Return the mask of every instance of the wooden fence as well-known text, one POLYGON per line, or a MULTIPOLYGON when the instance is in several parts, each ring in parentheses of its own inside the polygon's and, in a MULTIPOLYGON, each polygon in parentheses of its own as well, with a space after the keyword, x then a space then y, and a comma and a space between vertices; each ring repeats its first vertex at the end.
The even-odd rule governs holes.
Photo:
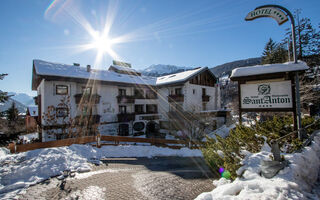
POLYGON ((174 149, 179 149, 183 147, 195 148, 199 148, 202 144, 188 141, 184 140, 172 140, 153 138, 137 138, 133 137, 115 136, 103 136, 97 135, 99 136, 89 136, 74 138, 65 139, 46 142, 43 142, 27 144, 16 145, 15 143, 10 143, 8 147, 11 153, 25 152, 26 151, 43 148, 59 147, 64 146, 69 146, 73 144, 83 144, 95 142, 97 143, 91 145, 100 147, 104 145, 120 145, 129 143, 134 145, 138 145, 140 143, 148 143, 152 145, 164 147, 168 147, 174 149), (102 142, 106 141, 107 143, 102 142))

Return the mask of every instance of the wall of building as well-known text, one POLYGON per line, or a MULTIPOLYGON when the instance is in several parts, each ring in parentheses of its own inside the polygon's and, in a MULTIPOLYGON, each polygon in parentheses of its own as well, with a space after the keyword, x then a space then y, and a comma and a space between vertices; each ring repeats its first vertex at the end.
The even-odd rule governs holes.
MULTIPOLYGON (((175 88, 182 88, 182 93, 184 96, 184 101, 180 103, 185 111, 199 112, 203 110, 202 103, 202 88, 206 88, 206 94, 210 96, 210 99, 206 106, 206 110, 215 110, 220 109, 220 92, 219 87, 211 87, 198 85, 187 82, 184 85, 161 87, 157 89, 157 99, 135 99, 135 103, 130 103, 118 104, 117 97, 119 94, 119 89, 125 89, 127 96, 134 96, 134 86, 126 87, 114 85, 103 85, 97 84, 93 85, 89 82, 88 84, 82 84, 73 82, 61 81, 48 81, 42 80, 37 89, 39 95, 41 95, 41 105, 42 115, 48 112, 48 106, 58 107, 61 99, 64 95, 56 95, 56 85, 68 85, 68 94, 70 97, 70 105, 71 109, 69 111, 71 117, 73 118, 81 114, 75 101, 74 94, 82 94, 82 87, 92 87, 92 93, 100 95, 100 102, 94 106, 93 113, 101 116, 99 129, 100 133, 105 135, 108 134, 115 135, 117 134, 119 125, 117 115, 119 112, 119 105, 123 105, 127 106, 127 113, 132 113, 136 111, 134 105, 144 105, 144 113, 146 110, 146 104, 156 104, 158 107, 158 113, 154 114, 136 114, 134 122, 126 122, 129 124, 129 128, 132 129, 132 125, 136 122, 141 121, 147 124, 149 120, 142 119, 143 116, 153 116, 158 115, 160 119, 155 119, 156 122, 163 121, 168 121, 167 113, 170 111, 170 105, 168 101, 168 96, 175 93, 175 88)), ((43 141, 55 140, 55 138, 49 138, 45 131, 43 131, 43 141)), ((145 96, 148 88, 146 87, 142 88, 145 96)), ((42 116, 42 124, 46 126, 46 122, 42 116)), ((130 130, 129 133, 130 134, 135 132, 130 130)))
POLYGON ((191 84, 188 82, 184 85, 185 91, 185 95, 184 110, 189 111, 193 111, 198 112, 206 110, 217 110, 221 108, 220 101, 220 90, 218 86, 214 87, 205 86, 193 84, 191 84), (206 95, 210 96, 208 102, 203 102, 202 99, 202 89, 205 88, 206 90, 206 95), (207 104, 206 105, 204 109, 203 103, 207 104))

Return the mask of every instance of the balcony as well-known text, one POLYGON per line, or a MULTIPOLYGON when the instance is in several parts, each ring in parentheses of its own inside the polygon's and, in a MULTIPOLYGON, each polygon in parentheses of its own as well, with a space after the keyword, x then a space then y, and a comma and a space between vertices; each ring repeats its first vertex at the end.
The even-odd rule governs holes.
POLYGON ((98 124, 100 121, 100 117, 102 116, 98 115, 86 115, 84 116, 76 116, 75 119, 75 124, 80 125, 89 125, 98 124))
POLYGON ((210 100, 210 96, 208 95, 203 95, 202 98, 203 103, 204 102, 208 102, 210 100))
POLYGON ((182 94, 178 94, 180 95, 169 95, 168 97, 168 101, 171 102, 184 102, 184 95, 182 94))
POLYGON ((135 103, 135 96, 127 96, 119 95, 118 97, 117 95, 117 99, 118 103, 124 104, 125 103, 135 103))
POLYGON ((81 94, 78 94, 74 95, 74 96, 76 104, 79 104, 80 102, 86 104, 88 103, 93 104, 99 104, 101 96, 97 94, 85 95, 81 94))
POLYGON ((136 99, 145 99, 144 95, 142 94, 135 94, 134 97, 136 99))
POLYGON ((135 113, 119 113, 121 114, 117 114, 118 122, 125 122, 134 121, 135 119, 135 113))

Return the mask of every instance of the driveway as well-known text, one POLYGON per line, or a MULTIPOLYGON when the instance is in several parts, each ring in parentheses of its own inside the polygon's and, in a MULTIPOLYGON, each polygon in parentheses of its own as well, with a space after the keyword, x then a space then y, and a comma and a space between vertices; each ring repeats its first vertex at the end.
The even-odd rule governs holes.
POLYGON ((212 174, 202 158, 196 157, 190 157, 186 158, 178 157, 156 157, 154 158, 111 158, 102 160, 104 164, 99 166, 94 166, 92 171, 86 173, 76 174, 74 178, 68 177, 65 182, 54 178, 31 187, 24 194, 19 197, 22 199, 140 199, 193 199, 201 193, 211 191, 214 187, 211 181, 218 176, 212 174))

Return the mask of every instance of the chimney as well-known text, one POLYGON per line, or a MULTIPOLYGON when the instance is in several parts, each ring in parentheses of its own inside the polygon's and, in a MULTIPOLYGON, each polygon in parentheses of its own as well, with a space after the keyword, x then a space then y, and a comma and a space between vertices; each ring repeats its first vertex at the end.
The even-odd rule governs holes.
POLYGON ((90 72, 91 70, 91 66, 89 65, 87 65, 87 72, 90 72))
POLYGON ((80 66, 80 64, 78 63, 73 63, 74 66, 80 66))

